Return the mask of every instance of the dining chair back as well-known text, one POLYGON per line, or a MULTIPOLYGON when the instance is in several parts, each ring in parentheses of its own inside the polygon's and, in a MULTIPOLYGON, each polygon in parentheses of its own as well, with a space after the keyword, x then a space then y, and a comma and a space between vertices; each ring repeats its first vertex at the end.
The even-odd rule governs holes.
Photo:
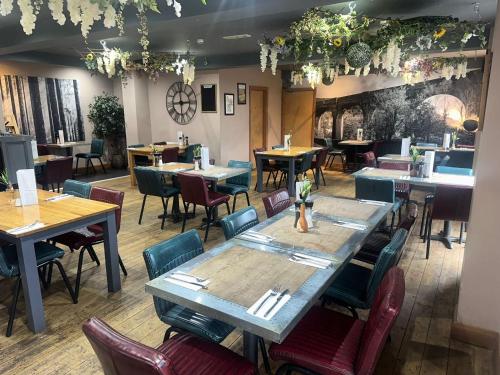
MULTIPOLYGON (((401 182, 397 181, 399 182, 395 182, 395 195, 400 198, 406 202, 410 202, 411 186, 408 182, 401 182)), ((379 163, 379 168, 382 169, 396 170, 409 171, 410 169, 410 163, 406 163, 390 162, 386 161, 379 163)))
MULTIPOLYGON (((322 168, 322 167, 325 163, 328 156, 329 151, 327 147, 323 147, 312 162, 311 167, 311 169, 316 180, 315 172, 316 174, 316 168, 318 168, 321 177, 325 186, 326 186, 326 183, 322 168)), ((315 187, 319 188, 318 183, 315 187)), ((319 177, 318 180, 319 182, 319 177)))
POLYGON ((221 223, 226 241, 249 229, 260 223, 257 212, 253 206, 249 206, 233 213, 221 219, 221 223))
POLYGON ((228 165, 229 168, 242 168, 247 169, 247 173, 241 174, 227 179, 225 184, 237 185, 245 187, 249 190, 251 183, 252 163, 250 162, 233 160, 229 160, 228 165))
POLYGON ((102 157, 104 153, 104 140, 102 139, 93 138, 91 142, 90 153, 95 155, 95 157, 102 157))
POLYGON ((283 211, 292 205, 292 201, 291 200, 287 188, 283 188, 278 190, 277 190, 262 198, 263 202, 266 212, 267 217, 270 218, 274 216, 283 211))
POLYGON ((161 173, 146 167, 135 167, 134 172, 137 182, 138 189, 140 193, 145 195, 162 196, 163 188, 163 184, 162 177, 161 173))
POLYGON ((448 174, 460 175, 467 176, 473 176, 473 170, 469 168, 452 167, 440 165, 436 167, 436 171, 437 173, 448 174))
POLYGON ((143 144, 132 144, 134 145, 129 145, 126 147, 131 148, 141 148, 146 146, 143 144))
POLYGON ((391 329, 400 313, 404 299, 405 293, 405 281, 403 269, 396 267, 392 267, 388 271, 377 289, 375 297, 368 318, 364 327, 360 345, 354 367, 356 374, 372 374, 389 336, 391 329))
POLYGON ((115 211, 116 230, 117 234, 120 230, 121 222, 121 217, 123 205, 124 197, 124 192, 112 189, 96 186, 91 189, 89 199, 102 202, 116 205, 117 207, 115 211))
POLYGON ((355 194, 357 199, 361 199, 381 201, 392 203, 394 203, 396 199, 395 194, 395 184, 393 180, 384 180, 372 178, 362 177, 355 177, 355 194))
POLYGON ((162 163, 178 162, 178 157, 179 147, 166 147, 162 152, 162 163))
POLYGON ((73 174, 73 157, 63 157, 47 161, 44 169, 42 174, 39 178, 38 182, 44 187, 47 191, 50 184, 52 188, 55 192, 57 186, 58 193, 60 189, 60 185, 64 183, 67 179, 71 179, 73 174))
POLYGON ((203 177, 198 175, 182 173, 177 173, 177 180, 180 186, 182 198, 185 203, 194 204, 203 206, 207 206, 209 201, 209 194, 207 185, 203 177))
POLYGON ((64 182, 63 187, 63 193, 72 195, 76 197, 82 198, 89 199, 92 188, 92 185, 89 183, 69 179, 64 182))
POLYGON ((196 147, 201 146, 201 144, 191 144, 186 148, 184 153, 181 157, 180 160, 185 163, 193 163, 194 157, 194 151, 196 147))
POLYGON ((363 162, 365 167, 371 167, 376 168, 377 166, 377 162, 375 154, 373 151, 367 151, 369 152, 362 153, 363 162))
POLYGON ((159 141, 161 142, 154 142, 153 145, 167 145, 167 142, 163 141, 159 141))
POLYGON ((47 144, 37 144, 37 152, 39 156, 43 156, 50 155, 50 151, 47 144))
POLYGON ((299 162, 295 172, 297 174, 305 173, 309 170, 311 169, 313 160, 315 153, 311 152, 304 154, 300 162, 299 162))
MULTIPOLYGON (((133 155, 134 159, 134 162, 135 166, 148 166, 152 165, 152 162, 147 155, 133 155)), ((131 148, 141 148, 145 146, 144 144, 135 144, 133 145, 129 145, 126 147, 131 148)))
POLYGON ((94 138, 91 142, 90 152, 86 153, 78 153, 74 156, 76 157, 75 175, 78 171, 78 166, 80 157, 86 161, 86 175, 88 172, 89 166, 91 166, 95 174, 96 172, 95 168, 92 162, 92 159, 98 159, 101 165, 103 172, 106 173, 106 171, 102 161, 102 158, 104 154, 104 139, 98 139, 94 138))

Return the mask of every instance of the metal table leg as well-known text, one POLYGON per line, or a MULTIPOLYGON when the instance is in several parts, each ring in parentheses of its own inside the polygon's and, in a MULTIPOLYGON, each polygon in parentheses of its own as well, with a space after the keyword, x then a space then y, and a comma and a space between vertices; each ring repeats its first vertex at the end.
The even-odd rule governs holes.
POLYGON ((117 237, 115 213, 114 211, 106 214, 106 220, 103 224, 104 233, 104 247, 106 271, 107 276, 108 292, 116 292, 121 289, 121 285, 119 263, 119 258, 117 242, 117 237))
POLYGON ((255 158, 256 163, 257 175, 257 190, 260 194, 262 192, 263 188, 263 167, 262 158, 261 156, 257 154, 255 158))
POLYGON ((293 197, 296 195, 295 188, 295 158, 291 157, 292 158, 288 158, 288 191, 290 196, 293 197))
POLYGON ((258 366, 258 336, 245 331, 243 333, 243 349, 244 357, 256 366, 258 366))

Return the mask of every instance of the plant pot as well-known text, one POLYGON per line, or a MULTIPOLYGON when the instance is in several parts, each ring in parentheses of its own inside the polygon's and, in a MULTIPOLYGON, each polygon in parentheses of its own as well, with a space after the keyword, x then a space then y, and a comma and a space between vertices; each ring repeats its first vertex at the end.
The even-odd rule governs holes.
POLYGON ((418 174, 418 165, 414 163, 414 164, 411 165, 410 174, 411 177, 416 177, 418 174))
POLYGON ((120 169, 124 168, 125 159, 124 159, 123 155, 119 154, 113 154, 111 158, 111 164, 112 168, 116 169, 120 169))
POLYGON ((153 164, 155 167, 159 167, 160 166, 160 162, 162 155, 161 153, 156 153, 154 154, 153 155, 153 164))
POLYGON ((200 170, 201 164, 201 158, 195 158, 193 159, 194 163, 194 169, 196 170, 200 170))

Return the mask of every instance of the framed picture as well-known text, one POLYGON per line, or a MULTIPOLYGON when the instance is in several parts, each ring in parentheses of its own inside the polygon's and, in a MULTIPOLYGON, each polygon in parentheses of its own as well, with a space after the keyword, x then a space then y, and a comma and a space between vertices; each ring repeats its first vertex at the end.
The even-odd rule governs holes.
POLYGON ((246 84, 244 83, 237 83, 237 102, 239 105, 243 105, 246 104, 247 100, 246 93, 246 84))
POLYGON ((217 84, 201 84, 201 102, 202 112, 215 113, 217 112, 217 84))
POLYGON ((233 115, 235 114, 234 101, 234 94, 226 93, 224 95, 224 99, 225 115, 233 115))

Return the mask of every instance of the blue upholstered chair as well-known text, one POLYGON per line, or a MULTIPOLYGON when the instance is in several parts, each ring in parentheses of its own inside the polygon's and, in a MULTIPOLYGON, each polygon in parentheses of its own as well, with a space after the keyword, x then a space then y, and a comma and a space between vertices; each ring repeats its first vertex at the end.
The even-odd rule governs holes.
POLYGON ((469 168, 462 168, 456 167, 442 166, 440 165, 436 167, 436 172, 438 173, 447 174, 451 174, 467 176, 473 176, 473 170, 469 168))
MULTIPOLYGON (((164 338, 165 342, 173 332, 187 331, 217 343, 220 343, 229 333, 233 331, 234 327, 220 321, 205 316, 189 309, 157 297, 153 297, 156 312, 161 321, 171 326, 166 332, 164 338)), ((168 240, 159 243, 145 250, 143 254, 150 280, 158 277, 177 267, 203 253, 203 245, 197 231, 193 229, 178 235, 168 240)))
POLYGON ((251 183, 252 163, 242 161, 230 160, 228 163, 228 167, 233 168, 243 168, 247 169, 247 172, 243 174, 227 179, 225 184, 217 185, 217 191, 221 193, 233 196, 233 203, 232 212, 235 212, 235 208, 237 195, 245 194, 248 206, 250 206, 249 196, 248 193, 251 183))
MULTIPOLYGON (((308 170, 312 169, 312 164, 315 153, 313 152, 304 154, 301 160, 295 163, 295 181, 298 181, 298 176, 301 175, 306 176, 308 170)), ((286 162, 281 168, 281 172, 282 172, 278 186, 278 190, 281 186, 282 182, 287 180, 288 176, 288 163, 286 162)))
POLYGON ((86 163, 86 175, 88 175, 89 166, 91 166, 95 174, 96 172, 95 168, 92 162, 92 159, 98 159, 101 165, 103 172, 106 173, 106 171, 102 162, 102 158, 104 154, 104 139, 92 139, 91 143, 90 152, 86 153, 78 153, 75 155, 76 159, 75 174, 77 174, 78 170, 78 164, 80 158, 85 159, 86 163))
POLYGON ((377 290, 382 280, 389 269, 396 264, 407 238, 408 232, 406 229, 400 228, 395 233, 389 244, 385 246, 381 252, 372 270, 350 262, 339 275, 325 293, 323 297, 325 301, 332 301, 350 309, 355 317, 357 317, 356 309, 370 309, 377 290))
POLYGON ((64 182, 63 187, 63 193, 72 195, 76 197, 82 198, 89 199, 92 187, 90 183, 83 182, 69 179, 64 182))
POLYGON ((223 229, 226 240, 228 240, 249 229, 258 224, 259 224, 259 221, 257 212, 253 206, 250 206, 245 208, 231 214, 221 219, 221 225, 223 229))
MULTIPOLYGON (((45 242, 39 242, 35 244, 35 252, 38 270, 42 284, 46 289, 50 285, 53 265, 55 264, 59 269, 65 285, 71 296, 73 303, 77 303, 75 293, 69 281, 62 265, 58 260, 64 256, 64 250, 45 242), (42 269, 46 269, 48 266, 48 273, 46 276, 42 273, 42 269)), ((0 248, 0 276, 3 278, 14 278, 16 279, 13 297, 9 311, 9 318, 6 331, 6 336, 11 337, 17 304, 21 288, 21 280, 17 254, 15 245, 5 245, 0 248)))
POLYGON ((190 144, 185 150, 184 154, 179 156, 179 162, 186 163, 193 163, 194 155, 194 150, 197 146, 201 146, 201 144, 190 144))
POLYGON ((176 187, 165 185, 162 175, 158 172, 144 167, 135 167, 134 172, 140 193, 144 195, 138 224, 141 224, 146 201, 146 200, 149 195, 162 198, 161 199, 164 212, 163 214, 161 228, 163 231, 165 220, 167 215, 168 203, 169 199, 179 194, 180 190, 176 187))
POLYGON ((361 177, 356 177, 355 181, 356 199, 362 199, 380 201, 393 203, 392 211, 391 230, 391 234, 394 226, 396 212, 399 212, 399 219, 401 222, 401 212, 402 200, 396 197, 395 192, 395 182, 392 180, 385 180, 373 178, 361 177))

